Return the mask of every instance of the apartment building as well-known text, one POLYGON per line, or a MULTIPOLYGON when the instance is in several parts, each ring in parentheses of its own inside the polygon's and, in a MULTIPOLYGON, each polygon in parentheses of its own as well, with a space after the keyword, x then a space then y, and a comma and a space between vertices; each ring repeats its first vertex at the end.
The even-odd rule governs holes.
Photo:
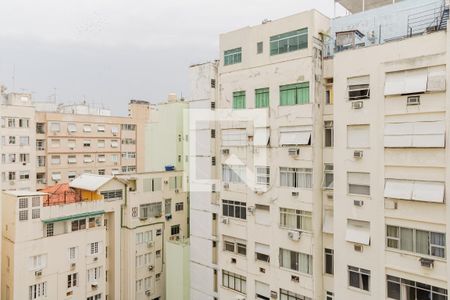
POLYGON ((122 175, 116 177, 91 174, 84 174, 69 183, 62 183, 45 189, 41 192, 21 191, 4 191, 3 196, 2 278, 2 299, 66 299, 70 298, 94 300, 103 299, 144 299, 161 300, 165 299, 165 242, 183 240, 187 235, 187 194, 181 190, 181 172, 157 172, 122 175))
POLYGON ((35 146, 35 116, 34 109, 31 102, 31 95, 22 93, 6 93, 4 87, 0 85, 0 93, 1 103, 0 110, 1 126, 0 130, 1 142, 1 183, 2 189, 34 190, 36 186, 35 177, 36 177, 35 146))
POLYGON ((431 299, 447 299, 449 267, 447 263, 449 209, 445 202, 445 191, 448 186, 447 150, 448 128, 447 64, 449 43, 447 37, 448 3, 441 1, 337 1, 347 9, 351 15, 330 20, 314 10, 220 35, 220 59, 217 72, 213 63, 191 66, 193 99, 205 99, 205 103, 217 102, 209 130, 214 129, 216 147, 204 137, 201 144, 211 145, 219 172, 214 174, 215 166, 192 158, 197 156, 190 143, 191 183, 191 299, 198 299, 431 299), (208 175, 212 186, 220 189, 217 199, 212 197, 214 188, 194 200, 194 168, 208 175))
POLYGON ((37 188, 42 188, 48 185, 64 182, 69 182, 81 174, 88 173, 107 175, 122 173, 134 173, 143 168, 144 154, 144 128, 150 117, 150 106, 148 102, 131 100, 129 104, 129 117, 110 116, 103 110, 95 110, 86 105, 76 105, 71 108, 64 106, 57 112, 38 111, 36 115, 36 146, 37 168, 36 172, 37 188))

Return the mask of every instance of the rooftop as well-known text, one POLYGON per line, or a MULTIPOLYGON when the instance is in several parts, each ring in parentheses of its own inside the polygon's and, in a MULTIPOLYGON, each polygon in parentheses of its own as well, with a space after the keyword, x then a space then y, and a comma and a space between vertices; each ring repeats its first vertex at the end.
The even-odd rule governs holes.
POLYGON ((42 192, 45 192, 48 196, 44 201, 44 206, 50 206, 57 205, 74 203, 82 201, 81 192, 77 190, 70 188, 69 183, 62 183, 43 189, 42 192))
POLYGON ((4 193, 14 196, 19 197, 24 196, 22 197, 37 196, 42 196, 47 194, 44 192, 35 191, 21 190, 11 190, 9 191, 4 191, 4 193))
POLYGON ((113 176, 104 175, 100 175, 85 173, 73 180, 69 185, 70 187, 89 191, 96 191, 102 186, 114 178, 113 176))

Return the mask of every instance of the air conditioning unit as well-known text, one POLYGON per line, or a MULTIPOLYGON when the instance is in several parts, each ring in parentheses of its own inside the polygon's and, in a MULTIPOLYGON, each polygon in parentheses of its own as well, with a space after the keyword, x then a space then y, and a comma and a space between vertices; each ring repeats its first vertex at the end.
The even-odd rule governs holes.
POLYGON ((270 293, 270 297, 276 299, 278 298, 278 294, 277 291, 271 291, 270 293))
POLYGON ((247 208, 248 212, 253 214, 255 210, 255 207, 254 206, 250 206, 247 208))
POLYGON ((363 101, 355 101, 353 102, 352 103, 352 108, 355 109, 359 109, 363 108, 364 104, 363 106, 363 101))
POLYGON ((90 283, 92 288, 95 289, 98 287, 98 283, 96 282, 92 282, 90 283))
POLYGON ((164 184, 168 184, 168 180, 164 180, 164 184))
POLYGON ((94 257, 93 260, 94 261, 98 261, 98 257, 94 257))
POLYGON ((38 277, 42 276, 42 270, 39 270, 35 271, 35 276, 38 277))
POLYGON ((289 148, 288 151, 289 156, 296 157, 298 157, 300 154, 300 149, 298 148, 289 148))
POLYGON ((297 283, 299 283, 300 279, 299 276, 293 275, 291 275, 291 281, 297 283))
POLYGON ((408 96, 407 99, 407 106, 420 105, 420 96, 416 95, 418 96, 408 96))
POLYGON ((353 158, 361 159, 363 156, 363 151, 359 150, 355 150, 353 156, 355 157, 353 158))
POLYGON ((299 196, 299 192, 295 191, 293 191, 292 194, 292 196, 297 197, 299 196))
POLYGON ((227 190, 228 188, 229 190, 229 183, 224 183, 223 186, 223 188, 227 190))
POLYGON ((364 205, 364 201, 362 200, 354 200, 354 206, 361 207, 364 205))
POLYGON ((225 224, 229 224, 230 221, 229 218, 224 217, 223 219, 222 217, 222 223, 225 224))
POLYGON ((222 149, 222 154, 225 155, 229 155, 230 154, 230 150, 228 149, 222 149))
POLYGON ((148 242, 147 245, 148 248, 152 248, 154 245, 154 243, 152 242, 148 242))
POLYGON ((288 231, 288 238, 293 241, 298 241, 300 239, 301 233, 302 232, 296 231, 288 231))
POLYGON ((357 252, 363 252, 363 245, 357 244, 354 245, 354 250, 357 252))
POLYGON ((151 295, 151 291, 150 290, 146 290, 145 293, 146 296, 150 296, 151 295))
POLYGON ((266 269, 261 267, 260 266, 259 271, 264 274, 266 273, 266 269))
POLYGON ((154 267, 155 266, 151 265, 149 267, 148 265, 148 270, 151 271, 153 271, 154 267))
POLYGON ((420 258, 419 260, 422 267, 431 268, 435 267, 434 266, 434 260, 426 258, 420 258))
POLYGON ((237 262, 236 258, 231 258, 231 262, 232 264, 236 264, 237 262))
POLYGON ((70 269, 75 269, 76 265, 76 263, 71 263, 70 267, 72 268, 70 269))

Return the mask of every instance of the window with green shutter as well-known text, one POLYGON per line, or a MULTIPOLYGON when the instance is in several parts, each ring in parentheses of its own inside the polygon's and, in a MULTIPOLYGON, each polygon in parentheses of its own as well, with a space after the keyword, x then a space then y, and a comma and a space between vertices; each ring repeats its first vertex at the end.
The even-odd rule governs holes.
POLYGON ((255 92, 255 107, 258 108, 264 108, 269 107, 269 88, 263 88, 259 89, 256 89, 255 92))
POLYGON ((282 106, 302 104, 308 104, 310 99, 309 96, 309 82, 300 83, 280 86, 280 105, 282 106))
POLYGON ((224 65, 230 65, 234 64, 239 63, 242 61, 242 48, 234 48, 236 49, 232 49, 224 51, 224 65))
POLYGON ((307 48, 308 46, 308 28, 301 29, 285 33, 273 36, 270 39, 270 55, 276 55, 280 54, 294 51, 307 48))
POLYGON ((238 91, 233 93, 233 109, 245 109, 246 107, 245 91, 238 91))

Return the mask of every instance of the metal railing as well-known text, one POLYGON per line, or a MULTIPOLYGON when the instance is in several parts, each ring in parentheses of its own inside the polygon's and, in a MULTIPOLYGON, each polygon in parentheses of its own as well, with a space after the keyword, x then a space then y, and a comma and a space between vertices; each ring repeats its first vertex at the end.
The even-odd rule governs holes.
POLYGON ((423 10, 419 12, 412 14, 408 16, 407 32, 409 37, 427 32, 442 30, 446 29, 448 20, 448 8, 445 4, 444 0, 439 7, 436 7, 434 3, 423 6, 423 10))

